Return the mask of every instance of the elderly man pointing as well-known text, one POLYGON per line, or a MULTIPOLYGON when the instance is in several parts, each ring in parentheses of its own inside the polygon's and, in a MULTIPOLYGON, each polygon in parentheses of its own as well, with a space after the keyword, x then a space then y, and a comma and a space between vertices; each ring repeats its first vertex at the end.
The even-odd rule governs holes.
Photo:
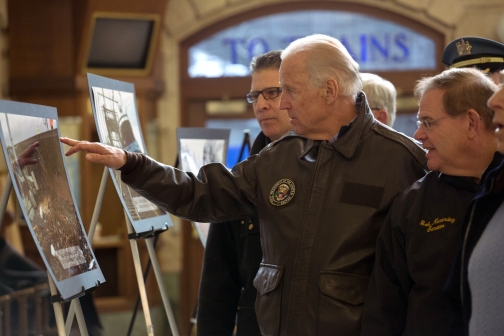
POLYGON ((220 164, 205 165, 196 176, 159 163, 141 154, 131 153, 100 144, 61 139, 72 147, 67 155, 83 150, 88 160, 101 163, 121 171, 123 181, 154 202, 173 214, 190 220, 219 222, 236 219, 257 212, 260 220, 263 261, 254 282, 257 289, 256 311, 261 333, 265 335, 359 335, 360 319, 374 257, 375 241, 387 209, 396 195, 414 181, 424 175, 425 153, 413 140, 384 126, 375 120, 362 93, 358 65, 339 41, 324 35, 314 35, 294 41, 283 51, 280 78, 282 89, 280 108, 287 111, 295 130, 264 148, 261 152, 238 164, 229 171, 220 164), (286 195, 280 199, 275 196, 283 183, 289 187, 286 195))

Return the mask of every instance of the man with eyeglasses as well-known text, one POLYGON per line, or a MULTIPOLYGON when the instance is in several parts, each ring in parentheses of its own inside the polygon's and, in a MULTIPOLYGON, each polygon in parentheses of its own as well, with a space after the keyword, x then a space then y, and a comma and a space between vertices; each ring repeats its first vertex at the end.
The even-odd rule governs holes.
POLYGON ((463 232, 463 219, 483 173, 492 161, 497 147, 492 120, 493 112, 487 105, 487 101, 497 89, 496 85, 478 69, 449 69, 436 76, 424 78, 415 86, 415 95, 419 101, 418 128, 414 136, 427 151, 427 165, 431 171, 396 198, 377 239, 375 266, 368 290, 363 316, 363 335, 462 335, 461 325, 453 324, 460 316, 460 311, 453 309, 449 298, 443 290, 463 232))
POLYGON ((282 91, 279 108, 287 111, 295 131, 268 145, 258 154, 234 166, 230 172, 219 163, 203 166, 197 176, 158 163, 143 155, 127 152, 100 144, 62 138, 61 141, 72 146, 67 155, 83 150, 88 152, 87 159, 121 170, 122 179, 145 196, 175 215, 197 221, 222 222, 258 213, 261 230, 262 262, 254 282, 258 292, 255 307, 261 335, 360 335, 361 315, 367 287, 372 268, 376 238, 387 211, 395 196, 425 173, 425 152, 411 139, 385 126, 374 119, 361 89, 362 85, 357 64, 340 41, 325 35, 312 35, 292 42, 283 52, 279 75, 282 91))
MULTIPOLYGON (((236 336, 252 336, 260 334, 254 307, 257 291, 253 285, 253 281, 257 273, 262 257, 259 229, 259 219, 256 215, 224 223, 211 223, 205 250, 198 302, 197 334, 202 336, 213 335, 232 335, 236 325, 236 336)), ((279 85, 279 70, 281 62, 281 51, 276 50, 255 57, 250 64, 250 70, 252 75, 251 90, 246 96, 247 101, 252 104, 255 116, 262 130, 255 140, 250 152, 251 155, 257 154, 268 144, 279 139, 292 128, 288 114, 285 110, 280 110, 278 106, 281 89, 279 85)))

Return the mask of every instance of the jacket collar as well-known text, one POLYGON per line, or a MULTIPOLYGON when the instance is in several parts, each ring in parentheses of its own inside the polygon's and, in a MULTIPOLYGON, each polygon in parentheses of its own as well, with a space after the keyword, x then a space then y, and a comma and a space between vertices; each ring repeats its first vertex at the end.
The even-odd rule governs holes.
MULTIPOLYGON (((357 96, 355 104, 355 107, 357 111, 357 117, 348 125, 341 127, 337 140, 332 143, 335 149, 339 151, 343 155, 348 158, 352 157, 356 150, 363 132, 370 127, 374 119, 373 115, 369 107, 365 96, 363 92, 360 92, 357 96)), ((305 149, 300 157, 302 158, 306 157, 313 147, 319 146, 322 141, 316 140, 308 139, 305 149)))
POLYGON ((266 137, 262 131, 257 135, 257 136, 253 144, 249 149, 250 151, 250 155, 258 154, 261 150, 269 144, 271 143, 271 140, 267 137, 266 137))
POLYGON ((363 92, 360 92, 357 96, 355 106, 357 113, 356 118, 347 126, 343 126, 340 131, 340 135, 333 145, 341 154, 348 158, 353 156, 357 148, 360 139, 365 130, 370 127, 374 119, 373 115, 369 107, 365 96, 363 92))
POLYGON ((478 185, 476 178, 467 176, 456 176, 444 174, 440 172, 439 171, 438 178, 439 180, 447 183, 459 189, 463 189, 474 193, 477 191, 478 185))

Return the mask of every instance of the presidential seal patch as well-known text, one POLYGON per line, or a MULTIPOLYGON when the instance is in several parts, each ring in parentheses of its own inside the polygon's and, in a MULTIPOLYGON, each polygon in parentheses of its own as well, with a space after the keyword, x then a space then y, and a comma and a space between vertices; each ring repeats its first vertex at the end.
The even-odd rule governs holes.
POLYGON ((270 201, 273 205, 277 206, 281 206, 286 204, 291 201, 294 196, 295 192, 295 184, 289 179, 282 179, 277 182, 274 185, 271 189, 269 196, 270 201))

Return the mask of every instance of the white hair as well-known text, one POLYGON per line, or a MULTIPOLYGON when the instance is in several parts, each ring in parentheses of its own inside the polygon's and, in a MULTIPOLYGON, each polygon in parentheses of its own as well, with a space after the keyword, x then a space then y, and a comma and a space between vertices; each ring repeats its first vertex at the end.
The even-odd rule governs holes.
POLYGON ((356 97, 362 87, 362 83, 359 74, 359 65, 351 56, 342 43, 338 40, 327 35, 315 34, 294 41, 281 53, 282 60, 293 54, 301 52, 307 54, 307 69, 310 75, 309 84, 313 87, 322 87, 329 77, 335 79, 339 86, 339 95, 343 96, 356 97))
POLYGON ((370 108, 378 108, 387 111, 387 125, 392 127, 396 116, 396 99, 397 93, 393 84, 389 81, 377 75, 369 73, 361 73, 361 78, 363 85, 362 89, 366 95, 367 100, 370 108))

